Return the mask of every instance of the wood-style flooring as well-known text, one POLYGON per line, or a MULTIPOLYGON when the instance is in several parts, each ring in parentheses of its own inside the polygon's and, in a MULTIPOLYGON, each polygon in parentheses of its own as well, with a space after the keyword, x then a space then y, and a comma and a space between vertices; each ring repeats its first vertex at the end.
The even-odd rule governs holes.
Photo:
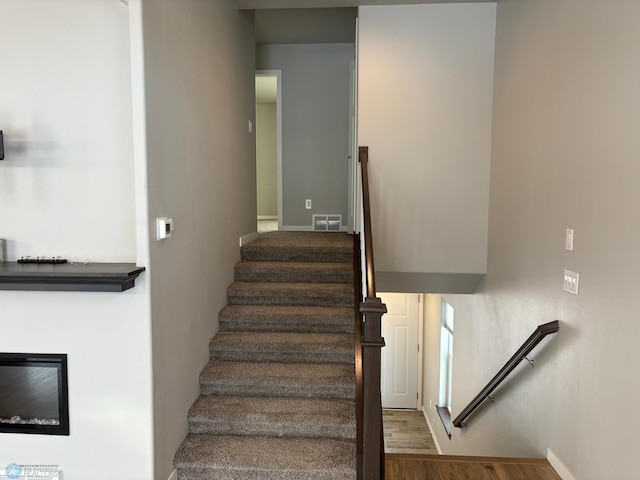
POLYGON ((383 410, 384 444, 386 453, 413 454, 438 454, 437 450, 431 434, 422 412, 414 410, 383 410))
POLYGON ((561 480, 546 459, 526 459, 479 457, 465 457, 441 455, 433 456, 393 454, 385 454, 385 480, 528 480, 561 480))
POLYGON ((383 410, 384 439, 385 449, 385 480, 561 480, 546 459, 526 459, 437 455, 437 450, 431 434, 422 412, 407 410, 383 410))

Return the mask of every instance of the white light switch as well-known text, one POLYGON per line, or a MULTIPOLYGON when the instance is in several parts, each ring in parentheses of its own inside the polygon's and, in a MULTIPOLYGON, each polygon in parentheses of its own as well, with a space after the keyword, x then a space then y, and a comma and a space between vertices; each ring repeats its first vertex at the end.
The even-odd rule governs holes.
POLYGON ((165 217, 160 217, 156 219, 157 227, 157 240, 162 240, 168 238, 170 238, 173 232, 173 219, 165 217))
POLYGON ((567 228, 566 231, 565 245, 565 249, 570 251, 573 250, 573 244, 574 230, 572 229, 567 228))
POLYGON ((249 133, 252 133, 253 131, 253 125, 251 120, 249 120, 248 123, 248 129, 249 133))
POLYGON ((563 290, 567 291, 576 295, 578 295, 579 279, 579 274, 565 269, 564 271, 564 275, 563 290))

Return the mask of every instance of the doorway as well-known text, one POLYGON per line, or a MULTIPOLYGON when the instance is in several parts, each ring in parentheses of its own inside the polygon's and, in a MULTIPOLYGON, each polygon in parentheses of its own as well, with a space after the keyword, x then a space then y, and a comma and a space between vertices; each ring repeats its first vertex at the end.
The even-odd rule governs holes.
POLYGON ((256 149, 257 224, 258 233, 282 229, 282 190, 281 186, 282 170, 282 113, 281 70, 275 70, 256 71, 255 79, 256 97, 256 123, 255 127, 256 149))
POLYGON ((419 404, 419 353, 421 333, 420 294, 390 293, 378 293, 382 300, 386 304, 388 312, 382 317, 382 332, 386 345, 382 350, 381 367, 381 391, 383 408, 392 409, 417 409, 419 404))

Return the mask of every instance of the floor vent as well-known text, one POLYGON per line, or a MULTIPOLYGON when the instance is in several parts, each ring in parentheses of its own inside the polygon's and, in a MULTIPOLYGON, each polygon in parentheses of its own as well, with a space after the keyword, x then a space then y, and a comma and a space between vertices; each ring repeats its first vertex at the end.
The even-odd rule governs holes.
POLYGON ((314 231, 341 231, 342 219, 341 215, 319 215, 313 214, 313 227, 314 231))

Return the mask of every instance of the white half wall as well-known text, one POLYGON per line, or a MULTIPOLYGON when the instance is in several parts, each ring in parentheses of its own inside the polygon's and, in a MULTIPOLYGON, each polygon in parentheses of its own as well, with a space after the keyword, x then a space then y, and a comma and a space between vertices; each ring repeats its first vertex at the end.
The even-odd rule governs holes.
POLYGON ((496 7, 494 3, 384 6, 360 6, 359 11, 358 70, 358 145, 369 147, 372 222, 377 271, 403 273, 484 273, 486 269, 493 78, 495 21, 496 7))
POLYGON ((165 480, 171 474, 174 454, 187 433, 187 411, 199 393, 198 374, 208 360, 208 342, 218 329, 217 314, 226 303, 226 288, 233 278, 233 266, 240 258, 238 239, 256 231, 256 186, 255 135, 248 131, 249 120, 255 123, 255 56, 252 12, 239 12, 233 2, 190 0, 142 0, 145 63, 149 213, 151 302, 152 308, 155 478, 165 480), (173 237, 159 242, 155 240, 155 219, 161 216, 174 218, 173 237))
MULTIPOLYGON (((132 139, 131 74, 129 59, 129 19, 127 5, 111 0, 77 1, 2 0, 0 42, 3 46, 0 80, 0 127, 5 133, 5 159, 0 162, 0 238, 8 239, 8 259, 14 261, 22 255, 57 255, 80 261, 136 261, 136 220, 132 139)), ((58 464, 67 480, 105 480, 113 478, 116 465, 123 479, 152 479, 152 419, 150 326, 147 273, 137 279, 135 288, 122 293, 0 291, 0 352, 61 353, 68 354, 70 436, 27 435, 0 433, 0 464, 58 464)))

